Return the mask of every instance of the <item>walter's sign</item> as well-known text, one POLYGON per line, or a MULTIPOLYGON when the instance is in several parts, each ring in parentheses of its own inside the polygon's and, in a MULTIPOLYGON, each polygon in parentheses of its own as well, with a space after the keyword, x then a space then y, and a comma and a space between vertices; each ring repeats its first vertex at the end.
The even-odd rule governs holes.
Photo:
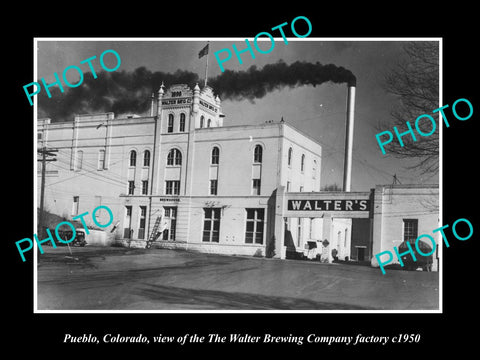
POLYGON ((367 213, 370 209, 370 200, 348 200, 342 199, 340 200, 288 200, 287 205, 287 210, 292 211, 367 211, 367 213))

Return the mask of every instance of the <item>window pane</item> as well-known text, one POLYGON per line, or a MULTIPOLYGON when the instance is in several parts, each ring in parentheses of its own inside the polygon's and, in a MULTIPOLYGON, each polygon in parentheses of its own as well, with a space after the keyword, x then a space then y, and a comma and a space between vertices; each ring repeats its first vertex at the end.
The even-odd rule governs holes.
POLYGON ((257 221, 256 231, 259 232, 263 232, 264 222, 262 221, 257 221))
POLYGON ((215 231, 219 231, 220 226, 220 222, 221 221, 217 220, 213 222, 213 228, 215 231))
POLYGON ((262 220, 264 219, 264 209, 259 209, 255 210, 257 211, 257 219, 262 220))
POLYGON ((219 162, 219 149, 216 147, 215 146, 212 150, 211 160, 211 164, 218 164, 219 162))
POLYGON ((179 150, 176 150, 175 164, 177 165, 181 165, 182 163, 182 156, 179 150))
POLYGON ((249 232, 253 232, 254 230, 254 222, 252 221, 247 221, 246 226, 246 231, 249 232))
POLYGON ((174 219, 172 219, 170 224, 170 228, 171 232, 170 237, 171 240, 175 240, 176 232, 176 220, 174 219))
POLYGON ((245 241, 245 243, 253 243, 253 233, 251 232, 246 232, 245 241))
POLYGON ((210 240, 210 232, 208 231, 204 231, 203 234, 202 241, 209 242, 210 240))
POLYGON ((418 220, 416 219, 404 219, 404 240, 412 242, 415 241, 418 235, 418 220))
POLYGON ((213 231, 212 234, 212 240, 210 241, 215 242, 219 242, 219 232, 217 231, 213 231))
POLYGON ((261 146, 259 145, 257 145, 254 150, 254 162, 259 163, 263 162, 262 161, 262 152, 263 150, 261 146))
POLYGON ((210 180, 210 194, 212 195, 216 195, 217 193, 217 180, 210 180))
POLYGON ((258 233, 257 231, 255 238, 255 243, 260 244, 264 243, 263 242, 263 233, 258 233))
POLYGON ((136 153, 135 151, 131 151, 130 156, 130 166, 135 166, 136 164, 136 153))
POLYGON ((247 209, 247 219, 254 219, 255 210, 253 209, 247 209))
POLYGON ((150 151, 146 150, 144 153, 144 164, 142 165, 146 166, 149 166, 150 164, 150 151))
POLYGON ((204 230, 206 231, 210 231, 211 229, 211 221, 206 220, 204 223, 204 230))
POLYGON ((211 208, 208 208, 204 209, 204 211, 205 219, 209 219, 211 218, 212 210, 211 208))
POLYGON ((220 209, 216 208, 214 209, 213 210, 213 214, 215 219, 220 219, 220 209))

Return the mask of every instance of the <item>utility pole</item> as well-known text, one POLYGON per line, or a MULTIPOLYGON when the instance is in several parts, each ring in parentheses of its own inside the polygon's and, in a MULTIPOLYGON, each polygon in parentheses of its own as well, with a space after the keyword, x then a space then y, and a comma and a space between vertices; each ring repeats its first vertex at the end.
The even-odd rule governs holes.
POLYGON ((42 155, 42 159, 37 159, 37 161, 41 161, 42 165, 41 185, 40 206, 40 211, 39 216, 37 233, 44 235, 41 231, 43 225, 44 203, 45 181, 46 167, 46 163, 52 161, 57 161, 57 158, 47 158, 47 156, 54 157, 58 151, 58 149, 47 149, 44 145, 42 149, 38 149, 37 152, 42 155))

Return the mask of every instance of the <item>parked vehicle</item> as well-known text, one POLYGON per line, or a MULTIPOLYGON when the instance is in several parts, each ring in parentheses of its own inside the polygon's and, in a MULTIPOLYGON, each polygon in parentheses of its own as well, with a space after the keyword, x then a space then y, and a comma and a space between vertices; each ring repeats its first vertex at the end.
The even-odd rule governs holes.
MULTIPOLYGON (((417 261, 413 261, 411 254, 407 254, 401 257, 402 261, 404 264, 404 269, 412 271, 417 269, 420 267, 425 271, 431 271, 433 263, 433 255, 424 256, 418 252, 415 246, 415 243, 410 242, 410 245, 413 250, 416 260, 417 261)), ((422 241, 418 241, 418 247, 423 254, 427 254, 432 251, 432 247, 424 242, 422 241)), ((398 252, 402 253, 409 250, 404 240, 398 248, 398 252)))
MULTIPOLYGON (((81 228, 77 229, 75 229, 76 233, 75 239, 71 241, 67 244, 59 241, 54 242, 59 246, 68 246, 66 245, 84 247, 87 243, 85 239, 85 230, 81 228)), ((73 231, 69 230, 60 230, 59 229, 58 234, 63 240, 67 241, 71 239, 73 234, 73 231)), ((51 231, 52 235, 53 234, 55 230, 51 231)))

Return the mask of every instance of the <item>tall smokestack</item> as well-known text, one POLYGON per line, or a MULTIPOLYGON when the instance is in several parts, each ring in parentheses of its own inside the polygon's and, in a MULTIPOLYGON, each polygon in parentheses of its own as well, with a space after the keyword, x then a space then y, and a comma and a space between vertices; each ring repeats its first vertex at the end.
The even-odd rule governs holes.
POLYGON ((344 191, 349 192, 351 191, 351 181, 352 159, 353 145, 354 123, 355 94, 355 84, 349 82, 347 93, 347 103, 346 126, 345 149, 344 167, 343 188, 344 191))

